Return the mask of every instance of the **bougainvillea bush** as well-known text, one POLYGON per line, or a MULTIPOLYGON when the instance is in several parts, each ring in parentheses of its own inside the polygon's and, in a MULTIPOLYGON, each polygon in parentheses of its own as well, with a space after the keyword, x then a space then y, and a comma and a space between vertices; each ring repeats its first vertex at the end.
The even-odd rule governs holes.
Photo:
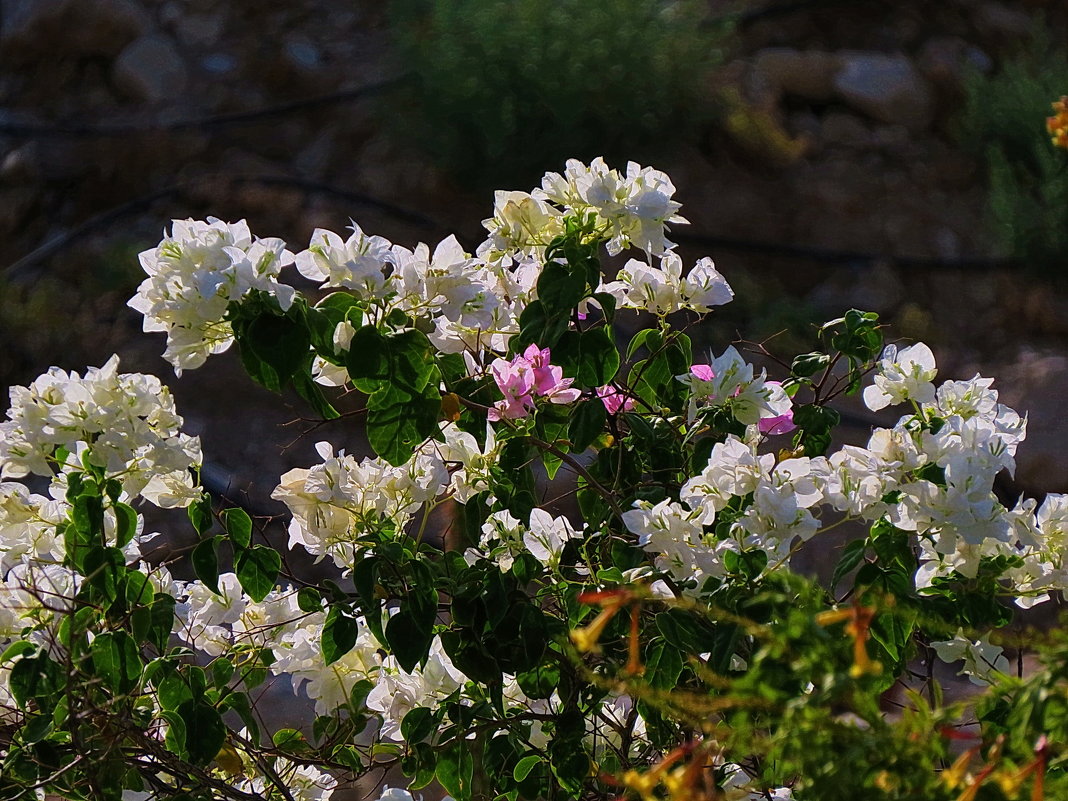
POLYGON ((405 784, 384 794, 393 801, 421 793, 467 799, 969 799, 1066 798, 1068 638, 1010 635, 1014 608, 1042 604, 1065 590, 1068 497, 1005 503, 991 491, 996 474, 1011 470, 1027 421, 1001 403, 989 378, 939 382, 933 353, 922 343, 886 345, 876 314, 852 310, 819 329, 822 349, 784 360, 774 379, 732 345, 700 353, 685 331, 734 295, 709 258, 687 266, 669 240, 669 227, 684 224, 667 175, 631 164, 621 173, 597 160, 548 175, 534 192, 497 192, 484 243, 468 254, 454 237, 410 249, 364 232, 313 231, 308 248, 294 255, 281 240, 255 238, 243 222, 176 220, 161 244, 140 256, 147 277, 129 304, 144 315, 145 331, 166 333, 165 357, 179 373, 236 344, 249 377, 270 389, 299 393, 314 414, 352 436, 353 421, 331 405, 345 391, 364 399, 358 423, 374 456, 360 459, 321 441, 316 462, 280 476, 273 496, 288 507, 288 545, 336 567, 334 581, 286 574, 259 521, 228 499, 209 496, 197 482, 202 455, 158 378, 121 372, 117 357, 80 375, 53 368, 28 387, 14 387, 0 434, 0 594, 2 767, 0 797, 326 800, 359 778, 405 784), (898 423, 873 431, 867 444, 833 447, 837 397, 858 392, 871 410, 898 410, 898 423), (198 542, 163 565, 144 561, 144 504, 173 511, 173 528, 195 528, 198 542), (287 680, 308 699, 308 719, 268 729, 255 706, 262 686, 287 680), (801 547, 817 548, 835 567, 828 587, 791 573, 790 560, 801 547), (944 701, 934 669, 942 661, 984 686, 960 703, 944 701), (1020 678, 1025 645, 1042 646, 1044 663, 1020 678), (318 285, 315 304, 286 282, 298 274, 318 285), (837 527, 854 534, 843 548, 819 542, 837 527), (603 253, 632 257, 608 275, 603 253), (171 576, 178 558, 190 582, 171 576))

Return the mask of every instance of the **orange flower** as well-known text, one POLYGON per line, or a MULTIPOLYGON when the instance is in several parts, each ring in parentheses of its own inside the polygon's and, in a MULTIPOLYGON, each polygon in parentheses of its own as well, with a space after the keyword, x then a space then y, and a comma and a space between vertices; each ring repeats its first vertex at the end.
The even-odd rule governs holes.
POLYGON ((820 613, 816 617, 817 624, 824 626, 846 621, 845 632, 853 638, 854 658, 850 673, 855 678, 865 674, 879 674, 882 669, 881 663, 870 658, 867 651, 867 642, 870 636, 870 625, 875 613, 874 608, 855 605, 847 609, 834 610, 820 613))
POLYGON ((592 622, 584 628, 572 630, 569 635, 579 653, 600 653, 600 647, 598 641, 607 625, 621 609, 629 606, 631 615, 628 648, 628 660, 625 671, 628 675, 640 675, 644 669, 640 661, 639 624, 640 604, 643 594, 627 588, 585 593, 579 595, 578 600, 582 603, 599 605, 603 609, 592 622))
POLYGON ((1068 94, 1051 104, 1056 115, 1047 118, 1046 123, 1047 132, 1051 135, 1052 146, 1068 149, 1068 94))

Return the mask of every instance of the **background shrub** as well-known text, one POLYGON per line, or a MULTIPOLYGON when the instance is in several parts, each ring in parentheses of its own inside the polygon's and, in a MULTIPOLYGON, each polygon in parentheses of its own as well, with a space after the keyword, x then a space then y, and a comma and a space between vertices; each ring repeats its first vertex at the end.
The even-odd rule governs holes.
POLYGON ((709 115, 708 70, 720 62, 727 29, 706 22, 703 5, 689 1, 619 0, 610 4, 565 0, 399 0, 392 7, 392 34, 401 68, 416 73, 408 104, 391 104, 391 113, 406 108, 396 123, 448 170, 475 185, 504 181, 528 183, 540 176, 545 164, 561 163, 567 157, 641 158, 654 138, 662 154, 665 130, 680 141, 694 134, 709 115))
POLYGON ((1068 50, 1050 44, 1047 38, 1037 35, 1030 47, 1004 63, 1000 71, 988 77, 973 73, 967 84, 967 98, 962 130, 976 152, 982 154, 988 170, 990 223, 995 245, 1037 270, 1058 277, 1063 275, 1064 254, 1068 244, 1068 154, 1051 146, 1044 119, 1052 113, 1050 104, 1068 92, 1068 50))

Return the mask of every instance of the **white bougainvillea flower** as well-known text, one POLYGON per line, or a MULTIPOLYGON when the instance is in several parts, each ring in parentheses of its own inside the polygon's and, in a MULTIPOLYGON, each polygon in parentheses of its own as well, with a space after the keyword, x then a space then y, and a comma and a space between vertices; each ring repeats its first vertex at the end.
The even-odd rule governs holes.
POLYGON ((147 276, 128 305, 144 315, 143 331, 166 332, 167 342, 164 358, 174 366, 176 374, 201 366, 209 355, 226 351, 233 342, 232 328, 224 319, 228 306, 252 289, 261 290, 276 297, 281 308, 287 310, 294 299, 294 290, 276 280, 281 268, 292 263, 294 258, 281 239, 253 239, 245 220, 230 224, 209 216, 207 221, 175 220, 159 245, 140 254, 139 260, 147 276))
POLYGON ((935 387, 932 383, 937 374, 934 356, 930 348, 922 342, 899 350, 896 345, 887 345, 879 362, 873 384, 864 390, 863 397, 868 408, 875 411, 910 400, 920 403, 933 403, 936 399, 935 387))
POLYGON ((181 433, 182 418, 177 415, 172 395, 155 376, 137 373, 119 374, 119 357, 113 356, 104 366, 87 370, 84 376, 53 367, 27 387, 11 387, 7 421, 0 423, 0 478, 20 478, 30 474, 51 477, 56 473, 81 470, 83 461, 103 469, 106 476, 118 479, 129 498, 141 496, 160 506, 186 506, 199 496, 189 469, 200 466, 202 459, 199 439, 181 433), (60 457, 64 450, 68 456, 61 465, 60 457))
POLYGON ((347 288, 355 291, 363 297, 376 298, 385 294, 392 282, 387 273, 392 244, 381 236, 367 236, 354 221, 351 235, 346 239, 331 231, 318 228, 314 230, 307 250, 296 254, 295 263, 299 272, 311 280, 320 282, 321 288, 347 288))
POLYGON ((1011 666, 1001 647, 984 641, 980 638, 972 639, 964 635, 963 630, 959 630, 952 640, 931 642, 931 646, 942 661, 948 663, 954 663, 963 660, 963 666, 957 675, 967 675, 974 684, 990 684, 997 680, 998 674, 1007 674, 1011 666))
POLYGON ((529 552, 541 563, 553 571, 558 566, 563 550, 569 540, 578 538, 580 534, 564 516, 554 518, 546 510, 536 508, 531 511, 528 530, 523 536, 523 542, 529 552))

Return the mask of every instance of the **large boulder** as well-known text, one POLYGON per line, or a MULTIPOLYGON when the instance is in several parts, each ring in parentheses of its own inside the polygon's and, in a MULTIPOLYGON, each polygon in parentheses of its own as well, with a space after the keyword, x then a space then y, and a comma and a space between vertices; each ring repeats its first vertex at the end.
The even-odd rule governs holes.
POLYGON ((7 58, 40 60, 44 52, 53 52, 113 56, 132 40, 144 34, 151 28, 152 20, 148 12, 135 0, 0 0, 0 47, 7 58))
POLYGON ((933 96, 930 88, 920 72, 905 55, 855 51, 841 53, 841 68, 835 75, 833 83, 836 94, 843 102, 880 122, 901 124, 914 131, 922 130, 930 124, 934 110, 933 96))
POLYGON ((120 53, 113 66, 113 78, 117 88, 135 100, 155 105, 177 98, 184 90, 187 80, 187 67, 173 40, 161 33, 142 37, 131 43, 120 53))

